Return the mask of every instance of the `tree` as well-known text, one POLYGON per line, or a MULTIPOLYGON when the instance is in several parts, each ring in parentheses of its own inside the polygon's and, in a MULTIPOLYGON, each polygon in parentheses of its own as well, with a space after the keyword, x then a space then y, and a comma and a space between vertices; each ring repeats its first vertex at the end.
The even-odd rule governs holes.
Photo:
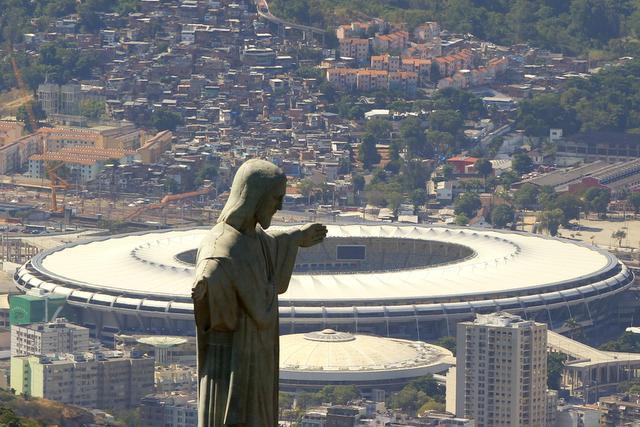
POLYGON ((563 219, 563 212, 559 209, 553 209, 555 210, 541 212, 538 216, 538 220, 540 224, 541 229, 547 231, 552 236, 556 236, 560 225, 563 219))
POLYGON ((456 338, 452 336, 445 336, 441 338, 434 342, 435 345, 445 348, 449 350, 453 353, 454 357, 456 354, 456 349, 457 345, 456 338))
POLYGON ((555 192, 554 188, 551 186, 543 186, 539 188, 537 198, 538 205, 542 206, 542 208, 547 210, 552 208, 554 203, 556 200, 558 195, 555 192))
POLYGON ((341 405, 345 405, 351 401, 355 400, 361 397, 361 395, 357 388, 353 385, 339 385, 335 387, 333 394, 334 399, 332 400, 334 404, 341 405))
POLYGON ((478 159, 475 163, 474 166, 477 172, 482 176, 486 183, 486 178, 492 173, 493 169, 492 163, 489 160, 481 158, 482 159, 478 159))
POLYGON ((477 210, 481 207, 481 203, 480 199, 478 195, 474 193, 464 193, 459 195, 454 204, 454 212, 456 215, 463 214, 468 218, 472 218, 475 217, 477 210))
POLYGON ((151 117, 151 124, 156 130, 161 131, 168 130, 175 131, 178 125, 183 125, 183 120, 181 115, 175 112, 165 109, 159 109, 152 112, 151 117))
POLYGON ((583 339, 584 337, 582 326, 577 321, 574 317, 570 317, 565 321, 563 325, 567 330, 571 339, 578 339, 576 338, 583 339))
POLYGON ((586 190, 583 194, 583 201, 586 212, 596 212, 600 218, 606 218, 607 211, 610 200, 610 194, 609 190, 605 188, 591 187, 586 190))
POLYGON ((572 219, 579 219, 579 215, 582 204, 578 197, 570 193, 566 193, 559 195, 551 205, 550 208, 555 209, 560 209, 563 213, 563 218, 562 225, 566 227, 572 219))
POLYGON ((456 149, 455 137, 451 134, 447 132, 443 132, 435 130, 428 130, 426 133, 427 139, 434 150, 434 152, 439 157, 443 159, 453 153, 456 149))
POLYGON ((88 118, 93 119, 98 119, 105 114, 105 102, 97 100, 88 99, 81 101, 79 107, 81 115, 88 118))
POLYGON ((10 427, 22 427, 23 425, 21 420, 15 413, 11 408, 4 407, 0 406, 0 425, 10 427))
POLYGON ((468 225, 469 221, 469 217, 463 213, 460 213, 455 216, 454 222, 455 224, 460 226, 464 226, 468 225))
POLYGON ((443 403, 444 392, 443 388, 435 381, 431 375, 428 375, 414 380, 409 383, 399 392, 392 395, 389 400, 388 406, 394 408, 398 408, 412 415, 416 414, 420 408, 429 402, 435 402, 430 405, 437 405, 443 403))
POLYGON ((25 105, 19 107, 16 113, 16 119, 21 122, 25 124, 25 129, 29 132, 33 132, 38 126, 38 122, 46 118, 46 114, 43 109, 40 103, 34 101, 30 101, 25 105))
POLYGON ((376 148, 376 142, 375 138, 370 135, 365 135, 359 147, 358 152, 358 160, 362 162, 365 169, 371 169, 372 166, 380 161, 380 156, 376 148))
POLYGON ((525 183, 514 193, 513 198, 515 206, 521 209, 532 209, 536 206, 538 199, 538 187, 534 185, 529 183, 525 183))
POLYGON ((496 228, 504 228, 508 224, 514 222, 514 216, 515 212, 510 206, 506 205, 499 205, 492 210, 491 215, 491 221, 492 225, 496 228))
POLYGON ((194 183, 196 187, 202 186, 205 180, 214 181, 218 174, 218 170, 217 166, 214 162, 210 161, 205 161, 196 173, 196 175, 194 183))
POLYGON ((365 180, 363 176, 361 175, 353 175, 352 178, 352 184, 354 193, 358 193, 363 190, 364 190, 365 186, 365 180))
POLYGON ((512 159, 512 167, 515 172, 520 176, 527 173, 531 172, 533 169, 533 162, 530 157, 525 154, 521 153, 515 153, 512 159))
POLYGON ((632 192, 628 195, 627 199, 633 208, 634 209, 634 213, 636 214, 640 213, 640 192, 632 192))
POLYGON ((415 207, 423 206, 426 203, 427 199, 427 195, 425 190, 420 188, 415 190, 411 193, 411 200, 415 207))
POLYGON ((504 171, 499 177, 498 182, 502 185, 507 189, 509 189, 513 183, 518 182, 520 177, 513 171, 504 171))
POLYGON ((442 174, 445 180, 447 181, 452 179, 454 175, 454 168, 451 164, 447 163, 445 163, 442 168, 442 174))
POLYGON ((611 234, 611 236, 612 238, 617 240, 618 242, 618 246, 621 247, 622 240, 626 238, 628 236, 627 235, 626 231, 622 230, 618 230, 611 234))
POLYGON ((433 148, 428 141, 422 126, 421 120, 416 117, 409 117, 401 122, 399 128, 402 145, 407 151, 409 155, 409 158, 429 158, 433 156, 433 148))
POLYGON ((554 390, 560 390, 561 386, 562 374, 564 367, 564 363, 567 358, 564 354, 557 352, 547 352, 547 388, 554 390))
POLYGON ((302 179, 298 184, 298 189, 303 196, 307 199, 307 205, 311 205, 311 196, 314 190, 315 186, 314 182, 312 180, 308 179, 302 179))
POLYGON ((446 132, 454 135, 461 130, 464 122, 462 116, 458 111, 452 110, 436 110, 429 115, 428 122, 429 129, 442 132, 446 132))

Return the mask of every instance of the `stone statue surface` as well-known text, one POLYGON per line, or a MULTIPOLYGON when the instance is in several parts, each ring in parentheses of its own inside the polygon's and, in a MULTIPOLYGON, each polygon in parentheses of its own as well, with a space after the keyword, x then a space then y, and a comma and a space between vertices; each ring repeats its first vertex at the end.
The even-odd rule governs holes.
POLYGON ((286 187, 286 177, 276 165, 263 160, 249 160, 239 168, 234 178, 229 198, 216 224, 207 234, 199 248, 196 263, 196 276, 192 290, 198 349, 198 405, 199 427, 241 426, 246 427, 272 427, 277 425, 278 411, 279 323, 278 312, 278 295, 286 291, 291 277, 298 248, 311 246, 321 242, 328 232, 322 224, 311 224, 274 232, 266 232, 276 211, 281 209, 286 187))

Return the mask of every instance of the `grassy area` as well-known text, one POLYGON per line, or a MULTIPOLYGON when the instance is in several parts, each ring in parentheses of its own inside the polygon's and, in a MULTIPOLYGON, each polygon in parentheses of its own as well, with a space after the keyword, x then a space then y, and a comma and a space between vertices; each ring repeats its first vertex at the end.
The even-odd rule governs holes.
MULTIPOLYGON (((85 409, 48 400, 36 398, 25 398, 21 396, 16 396, 5 390, 0 390, 0 408, 11 410, 18 417, 20 417, 20 425, 26 427, 31 427, 57 425, 72 427, 79 427, 87 425, 96 425, 123 426, 126 424, 111 422, 101 419, 85 409)), ((1 420, 0 425, 4 425, 1 420)))
POLYGON ((12 91, 0 93, 0 117, 5 116, 11 116, 15 114, 19 107, 25 104, 33 99, 33 95, 29 92, 21 91, 17 89, 13 89, 12 91))

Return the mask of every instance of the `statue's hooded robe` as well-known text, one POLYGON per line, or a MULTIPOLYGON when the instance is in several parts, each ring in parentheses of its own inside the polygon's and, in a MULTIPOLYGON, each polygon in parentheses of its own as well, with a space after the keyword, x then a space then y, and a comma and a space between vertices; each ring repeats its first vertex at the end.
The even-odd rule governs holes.
POLYGON ((238 226, 253 218, 265 193, 273 191, 274 185, 283 185, 286 180, 280 169, 271 163, 252 159, 241 166, 234 179, 229 199, 215 227, 208 232, 197 253, 196 277, 192 291, 196 324, 198 352, 198 414, 200 427, 219 427, 233 425, 263 427, 277 426, 278 410, 279 324, 278 319, 278 294, 284 293, 287 289, 293 269, 298 246, 293 237, 296 230, 273 233, 264 231, 258 225, 254 236, 246 235, 238 231, 238 226))

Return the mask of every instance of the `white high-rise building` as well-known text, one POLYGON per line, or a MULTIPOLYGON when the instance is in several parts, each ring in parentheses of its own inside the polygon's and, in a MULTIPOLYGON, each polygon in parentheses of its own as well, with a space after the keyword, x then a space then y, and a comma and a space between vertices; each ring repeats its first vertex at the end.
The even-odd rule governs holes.
POLYGON ((547 325, 524 320, 518 316, 507 313, 495 313, 488 315, 478 315, 475 321, 458 323, 457 330, 456 415, 475 419, 478 427, 539 427, 546 426, 547 398, 546 392, 547 370, 546 348, 547 342, 547 325))
POLYGON ((79 353, 89 351, 89 329, 75 324, 69 323, 63 318, 58 318, 54 322, 48 323, 36 323, 24 325, 14 325, 11 329, 11 356, 43 355, 54 353, 79 353))

